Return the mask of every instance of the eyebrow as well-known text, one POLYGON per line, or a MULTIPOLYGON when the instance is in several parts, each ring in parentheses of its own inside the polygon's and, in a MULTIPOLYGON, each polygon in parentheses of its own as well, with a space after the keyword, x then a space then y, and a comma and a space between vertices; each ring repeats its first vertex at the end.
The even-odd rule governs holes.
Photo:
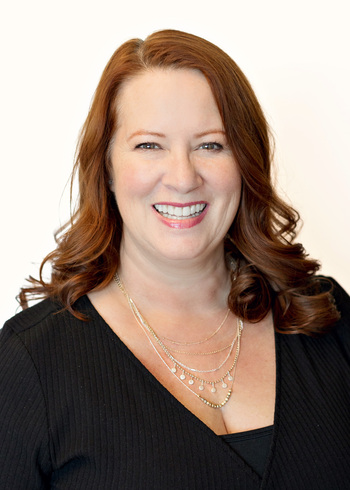
MULTIPOLYGON (((141 129, 132 133, 127 139, 127 141, 131 140, 133 137, 138 136, 144 136, 142 135, 149 136, 154 136, 164 138, 167 136, 165 134, 141 129)), ((224 131, 220 129, 212 129, 202 132, 198 133, 193 136, 196 138, 200 138, 209 134, 213 134, 218 133, 225 135, 225 131, 224 131)))
POLYGON ((132 133, 127 139, 127 141, 131 140, 133 137, 141 135, 141 136, 146 135, 154 136, 159 137, 165 137, 165 134, 151 131, 143 130, 142 129, 132 133))
POLYGON ((209 134, 213 134, 218 133, 225 135, 226 135, 225 131, 220 129, 212 129, 205 131, 197 134, 196 133, 195 138, 200 138, 209 134))

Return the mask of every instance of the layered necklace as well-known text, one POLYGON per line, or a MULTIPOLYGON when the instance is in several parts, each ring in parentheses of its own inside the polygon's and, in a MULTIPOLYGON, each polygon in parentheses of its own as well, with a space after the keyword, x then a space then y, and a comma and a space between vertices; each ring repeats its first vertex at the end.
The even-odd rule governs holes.
POLYGON ((227 345, 218 349, 204 352, 188 352, 170 347, 166 342, 180 346, 188 346, 205 343, 217 335, 226 321, 230 310, 227 310, 225 317, 217 329, 210 335, 202 340, 190 342, 182 342, 159 336, 146 320, 126 290, 121 280, 120 276, 116 272, 114 278, 119 288, 127 299, 129 306, 136 321, 143 331, 155 352, 167 369, 192 393, 205 404, 210 407, 215 409, 222 408, 229 400, 232 394, 236 368, 240 350, 240 344, 243 327, 243 321, 237 318, 237 331, 231 342, 227 345), (173 354, 184 354, 194 356, 202 356, 213 355, 224 351, 229 350, 223 361, 217 366, 211 369, 202 370, 191 367, 178 360, 173 354), (221 403, 214 403, 203 396, 205 389, 209 389, 211 393, 216 393, 218 385, 227 394, 221 403), (213 381, 206 379, 201 375, 205 374, 214 373, 224 368, 226 363, 229 367, 225 370, 224 374, 213 381), (163 352, 169 364, 162 357, 161 352, 163 352), (199 389, 200 393, 195 392, 195 388, 199 389), (233 361, 229 361, 233 356, 233 361))

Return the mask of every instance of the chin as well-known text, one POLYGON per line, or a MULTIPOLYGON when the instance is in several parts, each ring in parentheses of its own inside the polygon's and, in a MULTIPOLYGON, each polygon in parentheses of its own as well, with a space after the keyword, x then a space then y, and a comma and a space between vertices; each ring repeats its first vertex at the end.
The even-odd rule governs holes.
POLYGON ((188 245, 182 244, 178 244, 178 246, 174 246, 174 243, 173 246, 168 248, 165 250, 158 250, 158 257, 164 257, 165 260, 182 261, 187 261, 195 260, 202 256, 208 256, 208 244, 204 246, 202 243, 201 245, 195 244, 188 245))

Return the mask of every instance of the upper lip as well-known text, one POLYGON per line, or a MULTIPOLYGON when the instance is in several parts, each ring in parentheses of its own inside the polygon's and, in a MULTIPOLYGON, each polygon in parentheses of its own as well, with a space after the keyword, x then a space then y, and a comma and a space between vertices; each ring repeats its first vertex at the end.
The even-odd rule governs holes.
POLYGON ((200 204, 208 204, 208 202, 204 201, 196 201, 184 203, 171 202, 167 201, 160 201, 162 202, 157 202, 152 206, 161 205, 165 205, 177 207, 185 207, 200 204))

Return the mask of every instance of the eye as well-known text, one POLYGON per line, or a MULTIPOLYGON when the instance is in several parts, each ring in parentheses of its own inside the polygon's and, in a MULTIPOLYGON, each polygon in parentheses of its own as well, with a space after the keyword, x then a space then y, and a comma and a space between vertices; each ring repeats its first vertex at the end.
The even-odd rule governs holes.
POLYGON ((159 145, 153 142, 144 142, 146 143, 142 143, 136 146, 136 148, 148 150, 158 149, 162 148, 159 145))
POLYGON ((198 149, 202 149, 210 151, 219 151, 223 149, 223 147, 220 143, 214 142, 208 142, 201 144, 198 149))

